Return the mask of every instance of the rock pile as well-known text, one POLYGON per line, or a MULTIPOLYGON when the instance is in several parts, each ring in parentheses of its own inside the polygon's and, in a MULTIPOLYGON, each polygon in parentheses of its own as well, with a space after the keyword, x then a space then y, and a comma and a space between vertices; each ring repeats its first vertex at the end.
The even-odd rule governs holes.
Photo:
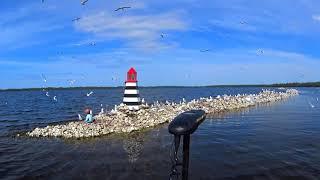
POLYGON ((42 128, 36 128, 32 131, 27 133, 28 136, 36 137, 45 136, 72 138, 93 137, 113 133, 130 132, 144 128, 152 127, 164 123, 171 121, 174 117, 183 112, 193 109, 201 109, 205 111, 209 114, 252 106, 263 103, 278 101, 293 96, 298 95, 298 91, 294 89, 289 89, 284 92, 277 92, 268 90, 264 90, 258 94, 242 95, 239 94, 234 96, 228 95, 218 96, 216 97, 202 98, 188 102, 183 99, 183 101, 179 103, 169 102, 161 103, 157 102, 151 105, 145 103, 141 105, 139 111, 130 111, 126 105, 122 104, 116 107, 110 112, 106 114, 100 114, 95 117, 95 123, 88 124, 82 121, 68 122, 70 123, 59 125, 52 125, 42 128))

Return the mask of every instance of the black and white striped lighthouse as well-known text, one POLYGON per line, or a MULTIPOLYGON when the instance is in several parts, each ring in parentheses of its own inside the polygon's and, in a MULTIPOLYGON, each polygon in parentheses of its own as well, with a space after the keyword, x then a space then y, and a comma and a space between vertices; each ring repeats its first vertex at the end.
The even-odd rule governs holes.
POLYGON ((127 105, 128 106, 130 110, 139 110, 139 106, 141 103, 139 95, 139 92, 137 84, 137 73, 135 69, 131 67, 127 73, 127 79, 125 82, 125 88, 124 92, 123 103, 127 105))

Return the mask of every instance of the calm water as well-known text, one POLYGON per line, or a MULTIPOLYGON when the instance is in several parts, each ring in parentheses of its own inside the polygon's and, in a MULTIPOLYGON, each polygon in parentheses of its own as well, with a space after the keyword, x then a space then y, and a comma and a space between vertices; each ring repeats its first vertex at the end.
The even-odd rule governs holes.
MULTIPOLYGON (((77 115, 86 106, 93 107, 96 113, 100 110, 101 104, 108 109, 121 102, 122 92, 121 88, 93 90, 94 94, 89 97, 85 96, 90 90, 60 90, 50 91, 48 98, 43 91, 22 91, 0 92, 0 179, 108 179, 168 179, 171 164, 169 154, 172 138, 167 129, 167 125, 162 125, 153 129, 147 129, 142 132, 119 135, 115 135, 79 140, 68 140, 57 138, 41 138, 15 137, 16 133, 24 132, 38 126, 45 126, 49 124, 76 119, 77 115), (53 101, 52 96, 57 96, 58 102, 53 101)), ((206 119, 191 137, 190 162, 190 179, 320 179, 320 102, 316 100, 320 97, 320 88, 300 88, 301 95, 284 101, 245 109, 240 111, 221 114, 206 119)), ((142 88, 141 95, 148 102, 169 100, 179 102, 183 97, 188 100, 205 96, 215 96, 221 94, 258 93, 262 88, 142 88)))

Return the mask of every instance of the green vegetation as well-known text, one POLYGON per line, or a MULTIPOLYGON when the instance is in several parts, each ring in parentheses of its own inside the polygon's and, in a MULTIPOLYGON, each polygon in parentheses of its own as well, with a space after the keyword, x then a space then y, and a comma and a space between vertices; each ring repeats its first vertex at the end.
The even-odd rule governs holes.
MULTIPOLYGON (((295 82, 293 83, 286 83, 266 84, 252 84, 244 85, 246 84, 238 85, 217 85, 199 86, 140 86, 140 88, 180 88, 199 87, 320 87, 320 82, 307 82, 301 83, 295 82)), ((92 86, 87 86, 83 87, 48 87, 44 89, 47 90, 73 90, 80 89, 78 90, 95 89, 104 89, 119 88, 123 88, 123 86, 112 87, 92 86)), ((0 91, 41 91, 45 88, 21 88, 22 89, 0 89, 0 91)))

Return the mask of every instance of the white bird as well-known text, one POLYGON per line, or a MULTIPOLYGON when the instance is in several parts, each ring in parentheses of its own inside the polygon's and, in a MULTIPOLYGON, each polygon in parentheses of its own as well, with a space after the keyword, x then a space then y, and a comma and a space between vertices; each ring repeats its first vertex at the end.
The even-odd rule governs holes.
POLYGON ((204 50, 200 50, 200 52, 207 52, 211 50, 209 49, 202 49, 204 50))
POLYGON ((142 97, 141 103, 144 104, 145 103, 145 99, 143 98, 142 97))
POLYGON ((41 76, 44 82, 46 83, 47 81, 46 76, 45 78, 44 74, 41 74, 41 76))
POLYGON ((240 21, 240 24, 247 24, 247 22, 245 21, 240 21))
POLYGON ((263 54, 264 52, 264 50, 260 49, 258 49, 257 52, 257 54, 263 54))
POLYGON ((47 98, 48 97, 50 96, 48 90, 46 93, 47 98))
POLYGON ((71 22, 78 21, 82 18, 78 17, 71 20, 73 21, 71 22))
POLYGON ((123 10, 131 8, 132 7, 126 6, 122 7, 120 7, 114 10, 116 11, 123 10))
POLYGON ((55 95, 53 98, 54 101, 57 101, 57 97, 55 95))
POLYGON ((88 0, 81 0, 81 5, 85 5, 88 0))
POLYGON ((76 80, 69 80, 68 79, 70 86, 74 84, 76 80))
POLYGON ((251 97, 246 97, 245 99, 249 102, 253 101, 252 100, 251 97))
POLYGON ((104 108, 101 108, 101 110, 99 114, 102 115, 100 114, 104 114, 104 108))
POLYGON ((86 94, 87 96, 88 97, 93 94, 93 91, 90 92, 86 94))
POLYGON ((78 113, 78 118, 79 120, 83 120, 81 115, 79 114, 78 113))
POLYGON ((312 109, 313 108, 315 107, 310 101, 309 104, 312 109))
POLYGON ((183 103, 187 102, 186 101, 185 98, 182 99, 183 103))

